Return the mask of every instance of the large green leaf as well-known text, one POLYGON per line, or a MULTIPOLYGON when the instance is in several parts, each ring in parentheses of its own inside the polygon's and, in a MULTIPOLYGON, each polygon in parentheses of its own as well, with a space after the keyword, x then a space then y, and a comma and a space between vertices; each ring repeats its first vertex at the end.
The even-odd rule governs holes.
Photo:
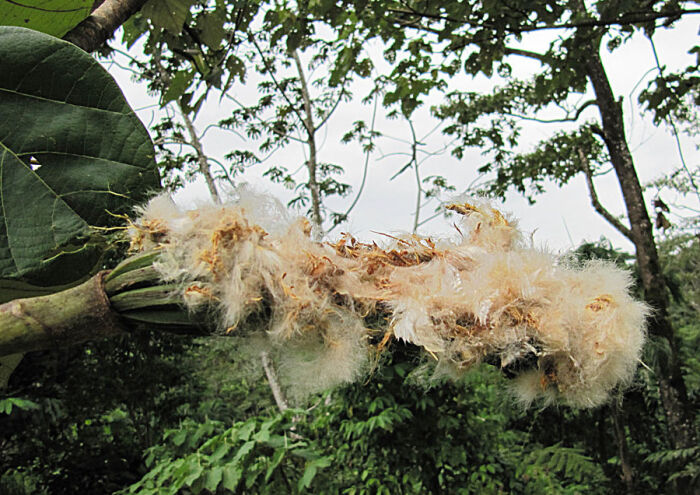
POLYGON ((189 9, 195 0, 151 0, 145 4, 141 10, 141 15, 151 20, 156 27, 165 29, 173 34, 179 34, 183 27, 183 25, 189 14, 189 9))
POLYGON ((90 56, 71 44, 31 30, 14 27, 0 27, 0 278, 22 278, 38 285, 58 285, 79 279, 91 269, 96 259, 94 249, 86 248, 93 227, 115 224, 114 214, 127 211, 146 197, 147 192, 159 188, 159 182, 153 158, 153 147, 147 132, 127 103, 112 77, 90 56))
POLYGON ((7 26, 20 26, 49 34, 60 38, 90 14, 93 0, 26 0, 16 1, 0 0, 0 24, 7 26))

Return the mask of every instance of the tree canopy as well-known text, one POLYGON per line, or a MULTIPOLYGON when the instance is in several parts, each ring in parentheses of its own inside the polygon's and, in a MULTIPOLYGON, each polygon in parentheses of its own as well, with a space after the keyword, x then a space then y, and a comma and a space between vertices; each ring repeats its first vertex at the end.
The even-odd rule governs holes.
MULTIPOLYGON (((327 396, 309 411, 275 409, 258 375, 240 372, 217 384, 233 365, 226 357, 239 344, 177 340, 148 333, 73 349, 29 354, 10 381, 10 394, 0 400, 6 472, 0 478, 3 491, 69 493, 77 486, 137 493, 214 493, 218 490, 365 492, 512 491, 526 493, 627 490, 675 491, 697 489, 700 453, 697 447, 697 287, 697 206, 675 230, 667 218, 672 208, 658 196, 650 203, 638 175, 626 131, 621 89, 612 87, 600 52, 617 50, 633 36, 645 36, 654 47, 654 35, 698 11, 692 2, 665 0, 651 2, 560 0, 529 2, 239 2, 194 0, 81 2, 57 1, 0 4, 0 195, 4 230, 0 238, 1 298, 8 308, 61 307, 77 315, 69 325, 95 325, 110 334, 108 320, 84 320, 76 296, 85 280, 125 258, 116 230, 161 183, 174 188, 193 176, 203 177, 214 202, 220 202, 222 183, 236 184, 250 165, 268 162, 266 176, 295 190, 290 203, 308 213, 317 239, 348 219, 359 195, 332 209, 332 196, 347 197, 352 191, 340 174, 345 164, 323 160, 319 144, 340 105, 357 103, 353 82, 370 81, 368 93, 358 96, 390 116, 407 120, 409 127, 407 162, 396 174, 414 171, 416 178, 415 232, 422 223, 421 208, 456 188, 443 175, 421 176, 420 142, 412 122, 428 101, 440 101, 429 109, 457 159, 474 147, 484 154, 482 192, 498 197, 513 189, 533 200, 551 184, 562 186, 578 176, 585 178, 592 208, 632 243, 639 293, 653 311, 647 327, 651 338, 633 389, 625 393, 622 407, 614 402, 593 413, 539 411, 532 416, 499 403, 494 391, 503 384, 489 370, 470 375, 459 385, 420 392, 410 384, 417 358, 411 347, 398 345, 370 387, 352 386, 327 396), (136 75, 160 101, 164 117, 147 130, 128 106, 118 86, 96 60, 67 41, 106 57, 125 52, 136 75), (212 125, 245 135, 258 149, 231 149, 225 164, 208 155, 199 128, 204 104, 218 97, 234 105, 230 115, 212 125), (72 479, 83 460, 64 455, 49 431, 55 426, 66 444, 92 442, 115 472, 72 479), (120 388, 117 392, 97 392, 82 406, 69 398, 79 388, 75 376, 90 376, 103 364, 120 388), (617 177, 624 216, 615 215, 595 190, 599 175, 609 169, 617 177), (303 176, 266 158, 293 143, 304 146, 303 176), (535 143, 522 143, 522 121, 567 123, 535 143), (164 382, 143 387, 118 370, 126 363, 164 382), (258 99, 244 102, 236 92, 255 73, 258 99), (535 60, 540 70, 525 77, 513 70, 513 59, 535 60), (552 34, 539 52, 521 43, 536 31, 552 34), (475 91, 466 83, 474 75, 495 81, 487 92, 475 91), (32 457, 30 445, 50 446, 55 455, 32 457), (49 421, 33 438, 18 427, 49 421), (245 400, 248 385, 263 397, 259 406, 245 400), (51 377, 51 362, 77 375, 51 377), (121 23, 124 47, 108 39, 121 23), (126 441, 122 435, 146 435, 143 441, 126 441), (179 404, 177 411, 164 412, 170 402, 179 404), (380 59, 369 47, 381 46, 380 59), (138 455, 148 448, 144 465, 138 455)), ((655 75, 635 102, 675 136, 697 131, 698 63, 672 72, 662 66, 655 51, 655 75)), ((130 304, 172 304, 167 287, 148 287, 152 258, 136 258, 113 273, 111 289, 103 294, 101 277, 96 294, 122 301, 124 318, 169 329, 192 326, 192 317, 179 312, 144 320, 130 304)), ((652 186, 700 200, 697 168, 683 155, 679 141, 679 165, 652 186)), ((344 129, 344 141, 356 141, 366 156, 364 177, 382 133, 372 116, 344 129)), ((610 245, 581 247, 577 256, 623 259, 610 245)), ((26 318, 5 355, 36 326, 26 318)), ((275 389, 274 365, 263 359, 266 380, 275 389)), ((19 363, 15 355, 0 364, 5 376, 19 363)), ((110 377, 104 375, 95 390, 110 390, 110 377)))

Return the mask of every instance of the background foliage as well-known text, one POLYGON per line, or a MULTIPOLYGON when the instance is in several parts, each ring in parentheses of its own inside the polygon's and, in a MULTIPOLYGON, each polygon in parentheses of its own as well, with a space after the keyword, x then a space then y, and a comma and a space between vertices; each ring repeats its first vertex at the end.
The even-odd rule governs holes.
MULTIPOLYGON (((237 358, 236 340, 196 339, 144 332, 114 340, 30 354, 23 359, 0 398, 0 493, 384 493, 680 493, 700 480, 700 448, 675 445, 661 398, 657 363, 676 352, 696 433, 700 398, 699 242, 696 215, 673 227, 662 222, 670 208, 659 197, 653 204, 658 229, 656 242, 665 278, 673 340, 652 336, 632 387, 597 410, 519 409, 508 400, 506 380, 487 365, 456 382, 419 385, 418 375, 431 376, 430 363, 419 362, 414 349, 396 345, 367 381, 312 398, 298 409, 279 411, 260 368, 237 358)), ((454 139, 451 151, 457 156, 476 146, 491 158, 481 172, 492 174, 486 189, 497 196, 512 188, 533 198, 549 184, 564 184, 578 174, 597 174, 611 159, 586 101, 572 107, 570 97, 586 92, 582 53, 593 35, 613 50, 638 30, 649 37, 682 15, 685 2, 652 2, 649 11, 636 12, 637 2, 592 2, 587 4, 605 23, 589 25, 579 2, 480 2, 448 2, 438 11, 427 2, 311 2, 260 4, 256 2, 153 0, 125 24, 122 34, 128 48, 142 42, 143 52, 129 51, 133 68, 166 109, 165 118, 152 128, 161 178, 173 188, 198 175, 210 178, 213 198, 221 185, 295 140, 307 147, 306 176, 300 180, 272 162, 267 175, 295 189, 294 203, 305 207, 325 230, 347 219, 348 212, 326 209, 326 197, 348 194, 337 164, 312 160, 318 130, 329 123, 336 105, 354 101, 348 87, 353 78, 371 78, 373 85, 366 101, 381 101, 389 114, 409 120, 431 92, 444 92, 443 103, 432 110, 454 139), (230 95, 256 71, 260 96, 255 102, 236 102, 236 111, 216 125, 241 133, 260 144, 257 152, 232 150, 227 163, 216 163, 205 151, 194 127, 206 98, 230 95), (506 44, 507 36, 558 22, 567 13, 584 27, 556 39, 541 56, 543 70, 530 80, 512 78, 507 56, 521 56, 506 44), (518 116, 546 109, 558 104, 575 126, 522 151, 518 116), (506 82, 487 94, 451 89, 449 80, 458 73, 496 75, 506 82), (390 71, 381 75, 363 50, 370 39, 382 39, 390 71), (305 80, 305 74, 320 66, 329 77, 305 80), (429 35, 410 37, 412 28, 429 35)), ((0 124, 4 165, 36 182, 53 178, 76 190, 61 190, 56 199, 98 191, 72 235, 35 256, 29 268, 5 272, 8 299, 40 280, 44 286, 76 281, 86 273, 85 257, 74 268, 62 257, 59 273, 69 278, 55 282, 40 270, 48 255, 80 238, 87 247, 91 227, 105 227, 115 220, 105 213, 125 211, 157 185, 150 141, 109 76, 88 56, 51 37, 30 33, 46 51, 66 50, 66 59, 52 61, 40 51, 6 41, 20 30, 0 28, 0 111, 15 114, 16 99, 39 95, 62 105, 102 94, 96 101, 74 102, 78 115, 62 123, 63 111, 44 110, 43 127, 17 126, 7 113, 0 124), (70 145, 96 147, 84 165, 74 159, 59 163, 70 145), (133 164, 146 175, 110 177, 119 167, 104 168, 105 162, 133 164), (17 77, 46 69, 53 74, 57 66, 71 69, 57 85, 45 77, 17 77), (115 146, 120 135, 127 135, 129 146, 115 146), (70 181, 70 163, 80 182, 70 181), (87 86, 73 91, 75 80, 87 86), (117 202, 102 205, 102 196, 117 202)), ((698 65, 677 73, 660 72, 640 98, 659 124, 672 122, 675 132, 697 130, 698 65)), ((416 171, 418 203, 451 188, 440 175, 421 181, 416 150, 421 146, 414 133, 410 141, 413 153, 403 170, 416 171)), ((579 259, 608 258, 642 274, 633 257, 604 242, 580 246, 575 254, 579 259)), ((650 187, 697 195, 697 172, 682 167, 650 187)), ((369 121, 357 121, 345 135, 370 154, 380 134, 369 121)), ((52 31, 37 17, 32 27, 59 36, 89 13, 85 11, 52 31)), ((11 188, 3 174, 0 193, 21 203, 23 190, 11 188)), ((89 269, 112 266, 117 259, 95 259, 89 269)), ((3 218, 20 219, 3 208, 3 218)))

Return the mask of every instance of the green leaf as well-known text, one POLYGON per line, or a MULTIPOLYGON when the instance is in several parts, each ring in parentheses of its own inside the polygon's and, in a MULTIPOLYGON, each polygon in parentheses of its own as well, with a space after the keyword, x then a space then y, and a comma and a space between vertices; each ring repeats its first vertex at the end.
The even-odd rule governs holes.
POLYGON ((225 20, 225 11, 217 9, 213 12, 208 14, 202 14, 197 20, 196 26, 200 33, 200 38, 207 46, 213 50, 217 50, 220 46, 224 36, 226 33, 224 26, 225 20))
POLYGON ((231 446, 227 443, 224 440, 216 449, 209 458, 210 463, 215 463, 222 459, 231 450, 231 446))
POLYGON ((252 451, 255 445, 255 442, 251 440, 244 443, 239 449, 233 459, 233 463, 239 463, 246 456, 252 451))
POLYGON ((139 38, 147 32, 149 28, 146 20, 139 12, 132 16, 122 24, 122 42, 130 49, 136 42, 139 38))
POLYGON ((283 459, 286 452, 286 448, 278 448, 274 453, 266 472, 265 478, 265 482, 268 482, 275 470, 283 459))
POLYGON ((90 14, 93 0, 23 0, 19 2, 6 1, 0 2, 0 24, 7 26, 18 26, 42 32, 57 37, 61 37, 78 24, 90 14))
POLYGON ((239 428, 235 432, 235 438, 244 441, 248 440, 253 432, 255 431, 256 425, 254 421, 248 420, 239 428))
POLYGON ((0 197, 2 201, 1 213, 4 221, 0 228, 0 236, 7 243, 1 246, 0 273, 4 276, 21 275, 35 268, 38 262, 72 240, 76 236, 88 236, 89 227, 86 221, 70 208, 62 198, 32 170, 31 166, 19 158, 0 141, 0 197), (27 201, 27 194, 31 194, 32 201, 27 201))
POLYGON ((29 400, 9 397, 9 398, 0 400, 0 413, 11 414, 13 407, 18 409, 25 410, 35 410, 39 408, 39 405, 29 400))
POLYGON ((309 488, 313 480, 317 473, 318 469, 323 468, 330 466, 331 462, 331 457, 322 457, 307 463, 303 476, 299 479, 298 486, 299 491, 304 489, 309 488))
POLYGON ((181 429, 183 430, 179 430, 173 437, 172 440, 174 445, 179 446, 183 445, 185 442, 187 438, 187 430, 181 429))
POLYGON ((298 483, 298 490, 300 491, 304 489, 309 488, 311 483, 317 472, 317 467, 312 463, 307 465, 303 475, 300 479, 298 483))
POLYGON ((222 487, 233 492, 237 487, 240 482, 242 475, 242 469, 235 465, 230 464, 225 467, 223 474, 222 487))
POLYGON ((151 0, 145 4, 141 10, 141 14, 151 20, 156 27, 164 29, 173 34, 180 34, 185 21, 189 13, 189 9, 195 0, 151 0))
POLYGON ((118 222, 114 214, 127 211, 146 198, 146 192, 160 187, 153 157, 153 147, 147 132, 127 103, 112 77, 90 56, 71 44, 28 29, 13 27, 0 27, 0 204, 0 278, 22 278, 38 285, 59 285, 76 281, 90 272, 97 261, 89 240, 92 226, 112 225, 118 222), (72 257, 81 261, 66 269, 65 260, 72 257))
POLYGON ((191 459, 188 464, 189 473, 184 477, 183 482, 186 485, 191 487, 195 481, 199 479, 202 474, 204 470, 202 466, 198 464, 196 459, 191 459))
POLYGON ((221 482, 223 473, 223 468, 217 465, 208 471, 205 480, 204 487, 208 490, 212 492, 216 492, 217 488, 221 482))
POLYGON ((194 72, 185 70, 181 71, 178 71, 171 80, 166 90, 162 95, 160 105, 164 106, 169 102, 180 98, 190 85, 194 77, 194 72))

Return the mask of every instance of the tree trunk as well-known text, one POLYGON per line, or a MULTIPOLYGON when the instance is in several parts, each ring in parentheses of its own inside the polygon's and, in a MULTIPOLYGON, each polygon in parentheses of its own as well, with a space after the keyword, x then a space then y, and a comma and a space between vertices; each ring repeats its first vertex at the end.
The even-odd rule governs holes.
POLYGON ((627 495, 635 495, 634 471, 631 466, 628 446, 627 442, 625 429, 620 416, 620 411, 617 404, 610 407, 613 423, 615 440, 618 448, 618 456, 620 460, 621 476, 622 480, 625 485, 627 495))
POLYGON ((626 139, 621 102, 615 99, 598 51, 600 42, 598 38, 596 47, 586 54, 584 63, 587 76, 593 87, 602 121, 604 140, 621 189, 629 221, 632 240, 634 244, 645 300, 654 310, 649 322, 649 332, 652 336, 667 340, 670 350, 669 354, 659 352, 657 374, 662 402, 666 415, 672 445, 676 448, 686 448, 694 446, 694 437, 692 417, 689 410, 687 394, 678 359, 678 348, 673 329, 668 318, 668 298, 654 238, 652 225, 646 208, 642 189, 626 139))

